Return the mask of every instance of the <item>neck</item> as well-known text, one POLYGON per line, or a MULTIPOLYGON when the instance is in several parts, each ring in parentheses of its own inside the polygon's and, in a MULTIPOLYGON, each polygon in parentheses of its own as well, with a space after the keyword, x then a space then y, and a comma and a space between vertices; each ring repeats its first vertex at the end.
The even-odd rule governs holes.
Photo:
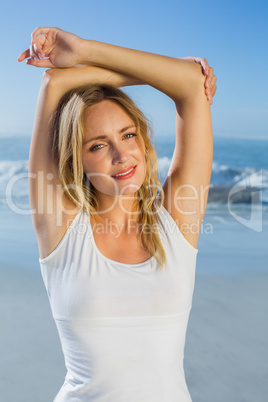
POLYGON ((128 226, 130 222, 139 221, 140 210, 135 209, 136 199, 137 195, 130 195, 128 196, 111 196, 99 197, 98 202, 99 200, 99 205, 97 213, 98 213, 98 220, 105 221, 105 220, 122 226, 128 226))

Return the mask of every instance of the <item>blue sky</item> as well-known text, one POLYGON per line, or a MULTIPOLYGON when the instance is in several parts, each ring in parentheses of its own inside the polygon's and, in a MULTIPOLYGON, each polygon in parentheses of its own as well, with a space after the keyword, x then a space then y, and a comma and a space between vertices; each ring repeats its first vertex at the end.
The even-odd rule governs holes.
MULTIPOLYGON (((0 135, 31 135, 37 97, 43 70, 31 67, 17 62, 18 54, 29 46, 31 32, 38 26, 56 26, 74 33, 82 37, 167 55, 175 57, 194 56, 206 57, 218 76, 218 89, 212 108, 214 136, 257 138, 263 137, 268 139, 268 81, 267 77, 268 61, 267 45, 268 39, 268 4, 267 0, 259 1, 210 1, 176 0, 154 1, 138 0, 131 2, 120 0, 107 1, 101 0, 64 0, 42 2, 34 1, 8 1, 1 5, 0 30, 1 59, 0 72, 1 95, 0 104, 0 135)), ((151 88, 145 87, 134 87, 126 90, 151 120, 156 136, 174 136, 174 103, 162 94, 151 88)))

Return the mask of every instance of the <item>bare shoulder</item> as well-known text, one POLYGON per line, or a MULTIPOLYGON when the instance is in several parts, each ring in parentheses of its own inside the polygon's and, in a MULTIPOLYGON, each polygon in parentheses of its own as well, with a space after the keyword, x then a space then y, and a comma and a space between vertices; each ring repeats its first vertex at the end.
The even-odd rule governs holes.
POLYGON ((200 229, 202 222, 203 218, 201 214, 197 212, 198 204, 193 199, 191 203, 189 200, 193 195, 186 195, 186 191, 180 195, 181 199, 173 198, 177 195, 173 194, 172 200, 170 196, 166 198, 163 204, 164 207, 167 211, 178 227, 180 231, 189 244, 195 248, 197 248, 200 229))
MULTIPOLYGON (((64 209, 57 214, 46 214, 46 218, 42 221, 42 225, 35 227, 35 233, 37 238, 39 251, 39 255, 41 259, 45 258, 52 253, 52 252, 58 245, 61 241, 69 227, 79 211, 79 207, 77 207, 73 202, 69 202, 64 209)), ((33 222, 34 220, 32 216, 33 222)))

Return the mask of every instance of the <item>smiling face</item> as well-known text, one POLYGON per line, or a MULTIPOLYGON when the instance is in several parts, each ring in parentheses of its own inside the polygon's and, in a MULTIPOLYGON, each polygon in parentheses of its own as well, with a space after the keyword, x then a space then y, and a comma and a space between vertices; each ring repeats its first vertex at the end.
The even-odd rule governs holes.
POLYGON ((104 100, 86 110, 84 116, 84 134, 82 154, 82 158, 83 168, 91 183, 95 188, 99 197, 105 195, 134 195, 141 186, 144 181, 146 173, 146 165, 144 147, 144 143, 141 137, 138 138, 138 134, 134 122, 126 112, 118 105, 114 102, 109 100, 104 100))

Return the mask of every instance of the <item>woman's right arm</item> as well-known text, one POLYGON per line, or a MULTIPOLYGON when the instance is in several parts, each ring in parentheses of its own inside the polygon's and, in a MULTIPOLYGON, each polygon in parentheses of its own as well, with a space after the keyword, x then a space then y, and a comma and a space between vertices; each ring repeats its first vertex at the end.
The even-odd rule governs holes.
POLYGON ((42 258, 48 255, 58 244, 66 230, 66 222, 76 214, 77 208, 63 193, 57 170, 52 157, 52 135, 50 124, 52 118, 63 95, 73 88, 86 84, 101 83, 105 83, 117 87, 141 84, 141 82, 123 75, 99 67, 83 66, 60 69, 51 69, 44 72, 37 103, 36 112, 32 136, 29 157, 29 190, 30 204, 32 212, 32 219, 38 241, 40 256, 42 258))
MULTIPOLYGON (((32 211, 32 218, 38 242, 40 258, 43 258, 51 253, 64 235, 70 221, 77 214, 77 207, 64 195, 58 173, 52 157, 52 143, 51 120, 63 95, 72 89, 85 84, 104 83, 117 87, 142 84, 141 81, 116 72, 96 66, 77 66, 76 55, 81 42, 80 38, 70 33, 56 29, 49 29, 47 33, 38 38, 39 45, 43 42, 43 50, 50 57, 34 62, 37 56, 33 44, 21 54, 17 60, 21 62, 27 58, 26 64, 50 69, 44 73, 38 98, 29 156, 29 190, 30 204, 32 211)), ((41 56, 45 56, 44 52, 41 56)))

